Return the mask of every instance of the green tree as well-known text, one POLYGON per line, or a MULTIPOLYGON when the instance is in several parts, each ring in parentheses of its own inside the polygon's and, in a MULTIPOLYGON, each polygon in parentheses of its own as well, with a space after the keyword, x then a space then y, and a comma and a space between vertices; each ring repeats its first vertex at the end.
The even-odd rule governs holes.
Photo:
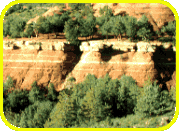
POLYGON ((102 33, 102 35, 106 35, 106 39, 108 40, 108 32, 109 34, 111 32, 111 28, 112 24, 111 26, 109 22, 108 22, 113 15, 112 10, 113 9, 111 9, 107 6, 102 7, 104 8, 100 8, 99 12, 101 16, 102 17, 97 18, 97 23, 99 26, 99 28, 102 33))
POLYGON ((125 16, 124 18, 124 22, 123 20, 125 27, 126 31, 126 35, 130 38, 131 41, 134 40, 135 36, 136 38, 137 24, 137 19, 131 16, 125 16))
POLYGON ((144 14, 138 22, 137 21, 138 28, 137 32, 137 36, 142 38, 142 40, 147 41, 150 39, 153 34, 153 26, 150 25, 148 21, 148 19, 144 14))
POLYGON ((49 99, 51 101, 57 101, 58 94, 55 89, 53 83, 50 83, 48 89, 47 99, 49 99))
POLYGON ((26 37, 30 37, 34 35, 34 30, 33 25, 35 24, 31 23, 29 24, 28 24, 25 30, 24 36, 25 35, 26 37))
POLYGON ((19 124, 21 128, 44 128, 44 125, 49 116, 50 113, 53 107, 52 103, 49 101, 40 101, 42 102, 36 101, 33 105, 29 105, 29 107, 25 109, 21 116, 20 122, 19 124))
POLYGON ((93 14, 94 13, 93 9, 91 5, 87 6, 87 4, 84 8, 84 10, 83 8, 81 12, 82 16, 86 16, 90 14, 93 14))
MULTIPOLYGON (((53 31, 51 29, 52 27, 50 23, 50 20, 42 16, 40 17, 39 18, 36 23, 34 27, 34 28, 36 31, 37 32, 38 30, 38 33, 50 33, 53 31)), ((49 39, 49 34, 48 37, 49 39)))
POLYGON ((69 19, 69 20, 65 22, 64 30, 65 36, 68 42, 69 40, 70 43, 74 43, 75 45, 76 41, 78 41, 78 37, 80 33, 79 30, 79 26, 77 20, 72 20, 72 18, 69 19))
POLYGON ((121 39, 122 34, 126 33, 125 32, 125 27, 123 23, 123 17, 119 16, 115 16, 117 17, 111 17, 110 21, 110 25, 112 25, 111 33, 117 37, 117 40, 119 35, 120 35, 120 41, 121 39))
POLYGON ((144 93, 139 97, 137 101, 137 105, 135 109, 135 113, 138 114, 142 115, 146 117, 148 117, 152 115, 159 115, 164 113, 168 111, 170 111, 175 107, 175 103, 170 96, 168 92, 169 91, 164 90, 162 91, 160 87, 156 84, 156 80, 154 83, 155 84, 151 84, 144 87, 144 93))
POLYGON ((70 6, 72 11, 77 11, 81 10, 85 7, 85 3, 69 3, 68 5, 70 6))
POLYGON ((175 36, 173 37, 175 37, 176 33, 176 22, 174 21, 170 22, 169 21, 167 26, 163 26, 161 30, 162 33, 166 33, 171 37, 175 36))
POLYGON ((31 86, 32 86, 31 92, 30 90, 29 95, 29 100, 32 104, 36 102, 37 101, 41 101, 45 99, 45 93, 41 91, 39 86, 37 86, 37 82, 35 80, 31 86))
POLYGON ((21 19, 18 17, 14 18, 13 19, 13 20, 10 24, 9 32, 12 38, 13 37, 14 38, 21 37, 20 33, 23 32, 26 24, 26 21, 21 19))
POLYGON ((112 26, 110 22, 111 21, 105 21, 105 22, 101 27, 100 29, 102 33, 102 35, 106 35, 106 39, 108 40, 108 34, 111 33, 112 26))

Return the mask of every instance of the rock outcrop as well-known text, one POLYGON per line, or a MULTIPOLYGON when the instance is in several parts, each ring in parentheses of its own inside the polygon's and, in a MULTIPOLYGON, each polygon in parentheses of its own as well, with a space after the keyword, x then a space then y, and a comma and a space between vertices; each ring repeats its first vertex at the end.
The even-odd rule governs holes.
MULTIPOLYGON (((107 43, 108 47, 104 47, 104 46, 101 42, 95 44, 94 40, 89 42, 83 42, 81 48, 83 52, 79 59, 73 51, 69 44, 66 44, 70 47, 66 48, 63 47, 64 50, 49 50, 23 49, 7 50, 3 50, 3 80, 5 80, 9 74, 16 82, 15 85, 18 88, 25 88, 29 90, 31 89, 31 84, 35 81, 37 81, 37 84, 42 87, 48 86, 49 83, 52 82, 58 91, 65 87, 67 78, 65 77, 69 74, 76 79, 76 83, 82 82, 89 73, 94 74, 97 78, 104 77, 107 72, 112 79, 120 78, 123 74, 132 76, 136 81, 138 86, 142 87, 145 81, 150 77, 153 82, 156 78, 162 89, 163 88, 167 88, 169 89, 176 84, 176 77, 175 73, 176 69, 175 60, 176 54, 169 45, 165 49, 161 45, 156 47, 155 51, 151 52, 133 50, 135 51, 125 50, 121 50, 125 47, 119 47, 122 49, 116 50, 114 48, 114 51, 110 53, 109 51, 105 52, 105 48, 111 48, 113 44, 115 48, 115 42, 107 43), (86 46, 89 50, 85 49, 86 46)), ((129 43, 125 45, 132 46, 135 43, 129 43)), ((22 44, 25 42, 17 42, 16 43, 22 44)), ((60 43, 63 45, 63 42, 60 43)), ((140 44, 137 45, 140 46, 140 44)))

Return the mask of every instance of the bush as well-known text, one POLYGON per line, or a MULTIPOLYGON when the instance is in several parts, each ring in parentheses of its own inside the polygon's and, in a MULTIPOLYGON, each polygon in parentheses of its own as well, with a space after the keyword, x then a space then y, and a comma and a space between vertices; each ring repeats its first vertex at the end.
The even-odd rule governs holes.
POLYGON ((48 91, 47 98, 48 100, 53 101, 57 101, 58 94, 55 89, 53 83, 49 83, 48 91))
POLYGON ((139 98, 137 102, 137 105, 135 109, 135 113, 138 114, 142 114, 142 115, 147 117, 153 115, 159 115, 171 110, 172 110, 174 103, 174 102, 169 95, 168 91, 165 90, 161 91, 161 87, 160 89, 158 85, 156 85, 156 81, 155 80, 154 84, 149 84, 151 85, 144 86, 144 93, 139 98))
POLYGON ((36 80, 35 82, 33 82, 31 91, 29 93, 29 100, 32 104, 36 102, 37 101, 41 101, 45 99, 45 93, 42 91, 40 89, 37 85, 37 84, 36 80))
POLYGON ((120 80, 121 86, 121 88, 119 88, 118 98, 120 101, 118 105, 118 108, 123 110, 121 110, 125 115, 128 114, 134 113, 134 111, 133 110, 137 103, 137 98, 139 94, 138 86, 136 85, 136 81, 130 76, 123 75, 120 80))
POLYGON ((124 23, 126 31, 126 35, 128 36, 131 41, 135 39, 136 35, 137 27, 137 19, 131 16, 125 16, 124 19, 123 23, 124 21, 123 25, 124 23))
POLYGON ((33 25, 35 24, 31 23, 29 24, 28 24, 24 34, 27 38, 28 37, 34 36, 34 30, 33 25))
POLYGON ((143 39, 141 40, 148 41, 150 40, 152 35, 153 35, 153 26, 149 24, 148 19, 144 14, 141 19, 137 22, 138 27, 137 34, 138 38, 139 37, 143 39))
POLYGON ((68 42, 69 40, 70 44, 75 44, 75 46, 77 41, 78 43, 78 37, 80 33, 78 27, 79 29, 78 25, 78 21, 76 20, 72 20, 72 18, 70 19, 66 22, 65 23, 64 30, 65 36, 68 42))
POLYGON ((162 33, 166 33, 170 36, 173 37, 175 37, 176 33, 176 22, 174 21, 170 22, 169 21, 167 26, 163 26, 161 30, 162 33))
POLYGON ((28 95, 28 91, 16 89, 14 89, 14 90, 7 94, 7 98, 5 99, 4 100, 4 109, 9 108, 11 108, 12 111, 18 113, 26 108, 29 104, 28 95))
POLYGON ((41 102, 37 101, 32 105, 29 105, 29 107, 25 109, 26 110, 22 113, 19 125, 20 125, 21 128, 43 128, 44 126, 45 121, 47 120, 51 111, 53 107, 51 102, 49 101, 45 101, 41 102))

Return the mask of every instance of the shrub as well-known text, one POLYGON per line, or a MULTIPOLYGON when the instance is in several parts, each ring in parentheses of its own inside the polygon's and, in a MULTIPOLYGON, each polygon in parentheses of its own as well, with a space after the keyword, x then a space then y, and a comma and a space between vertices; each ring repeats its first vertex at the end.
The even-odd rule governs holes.
POLYGON ((118 110, 120 110, 122 115, 123 113, 124 115, 134 113, 133 110, 136 105, 137 101, 137 96, 139 95, 138 86, 136 85, 136 81, 130 76, 123 75, 120 80, 119 79, 121 85, 118 92, 118 101, 119 101, 117 105, 118 110))
POLYGON ((161 91, 161 87, 160 89, 158 85, 156 85, 156 81, 155 80, 154 84, 151 84, 144 87, 144 92, 141 96, 137 101, 137 105, 135 109, 135 113, 137 114, 141 114, 147 117, 151 115, 158 115, 162 113, 162 114, 166 112, 167 111, 171 110, 173 107, 173 103, 174 103, 169 95, 168 91, 165 90, 161 91))
POLYGON ((137 36, 141 38, 143 38, 141 39, 145 41, 149 41, 149 40, 153 34, 153 26, 149 24, 148 19, 144 14, 141 19, 137 22, 138 29, 137 32, 137 36))
POLYGON ((176 32, 176 22, 174 21, 170 22, 169 21, 167 26, 163 26, 161 30, 162 33, 167 33, 168 35, 173 37, 174 36, 175 38, 176 32))
POLYGON ((113 25, 111 31, 111 33, 117 37, 120 35, 120 41, 121 39, 122 34, 126 33, 125 32, 125 27, 123 23, 123 17, 119 16, 116 17, 111 17, 110 21, 110 25, 113 25))
POLYGON ((136 38, 137 24, 137 19, 131 16, 125 16, 124 19, 123 23, 124 21, 123 25, 124 23, 126 31, 126 35, 130 38, 131 41, 134 40, 135 36, 136 38))
POLYGON ((29 100, 32 104, 36 102, 36 101, 40 101, 45 99, 45 94, 42 90, 41 92, 40 89, 37 85, 37 83, 35 80, 31 86, 32 86, 31 92, 30 90, 29 95, 29 100))
POLYGON ((44 126, 45 121, 47 120, 51 111, 53 107, 51 102, 49 101, 45 101, 41 102, 37 101, 32 105, 29 105, 29 107, 25 109, 21 116, 21 119, 19 124, 21 128, 43 128, 44 126))
POLYGON ((95 122, 99 122, 106 119, 108 117, 112 117, 123 116, 128 113, 132 113, 134 107, 136 103, 136 90, 137 86, 132 85, 131 84, 135 81, 131 79, 126 77, 128 81, 127 80, 126 85, 124 81, 125 79, 123 76, 122 83, 122 87, 119 80, 115 79, 116 80, 111 80, 108 74, 103 78, 101 78, 97 79, 94 75, 88 74, 84 82, 74 85, 74 89, 66 89, 61 92, 60 91, 59 98, 58 96, 59 101, 51 113, 49 118, 46 122, 45 127, 56 127, 54 128, 63 127, 70 127, 83 125, 87 125, 91 121, 95 122), (130 87, 132 89, 127 89, 127 85, 131 85, 130 87))
POLYGON ((12 22, 10 24, 10 28, 9 33, 10 31, 10 36, 14 38, 21 37, 20 33, 23 32, 26 24, 26 21, 22 19, 21 19, 18 17, 14 17, 12 22))
POLYGON ((51 101, 57 101, 58 94, 55 89, 53 83, 50 83, 48 89, 47 99, 51 101))
POLYGON ((26 30, 25 29, 25 34, 23 34, 27 37, 35 36, 34 35, 33 23, 29 23, 31 24, 28 24, 26 30))
POLYGON ((64 91, 60 93, 58 99, 59 97, 59 101, 50 114, 50 117, 46 122, 44 126, 46 128, 51 128, 49 127, 55 128, 53 127, 57 128, 61 128, 68 127, 74 124, 76 119, 75 111, 73 101, 75 99, 71 99, 71 97, 69 97, 64 91))
POLYGON ((64 31, 66 39, 71 43, 69 44, 75 44, 76 45, 77 40, 78 42, 78 38, 79 32, 80 34, 78 27, 79 29, 77 20, 74 20, 74 21, 71 19, 69 19, 66 23, 65 21, 64 31))
POLYGON ((16 89, 14 89, 14 90, 7 94, 7 98, 5 99, 4 100, 4 109, 9 108, 11 108, 12 111, 18 113, 26 108, 29 104, 28 95, 28 91, 16 89))

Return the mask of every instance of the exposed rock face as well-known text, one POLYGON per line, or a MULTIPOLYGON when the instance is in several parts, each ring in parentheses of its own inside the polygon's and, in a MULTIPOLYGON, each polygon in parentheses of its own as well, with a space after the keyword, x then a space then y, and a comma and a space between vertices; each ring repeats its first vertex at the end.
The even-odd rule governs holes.
POLYGON ((61 84, 65 79, 66 75, 73 69, 74 63, 75 61, 76 63, 76 56, 73 52, 69 52, 65 53, 62 51, 42 51, 38 52, 33 50, 30 51, 26 50, 4 50, 3 53, 4 53, 3 64, 3 80, 5 80, 9 74, 16 82, 16 87, 21 88, 25 88, 29 90, 31 89, 31 84, 35 81, 37 81, 37 84, 43 86, 48 86, 49 82, 52 82, 57 90, 60 89, 61 84))
POLYGON ((144 13, 148 18, 150 23, 153 25, 155 31, 156 30, 157 30, 163 26, 165 22, 173 21, 175 20, 174 15, 170 8, 162 4, 158 3, 92 3, 93 8, 95 11, 94 15, 97 16, 99 16, 99 9, 105 7, 103 6, 107 5, 111 8, 112 8, 114 15, 124 14, 128 14, 129 16, 133 16, 139 19, 144 13))
MULTIPOLYGON (((161 88, 167 88, 169 91, 171 87, 176 85, 176 69, 175 60, 176 54, 169 45, 163 49, 161 45, 157 46, 154 52, 138 51, 132 51, 122 50, 122 45, 129 46, 134 44, 132 43, 127 43, 120 45, 120 50, 117 50, 114 52, 109 53, 109 50, 105 51, 99 42, 96 47, 95 41, 90 41, 89 43, 85 42, 81 46, 83 53, 80 57, 80 59, 77 59, 76 54, 73 53, 71 49, 65 48, 62 50, 42 50, 42 51, 30 49, 10 50, 3 50, 3 80, 5 80, 9 74, 16 82, 16 87, 30 89, 33 82, 37 80, 37 84, 43 87, 48 86, 49 83, 52 82, 57 90, 61 90, 65 85, 67 79, 66 77, 71 71, 70 76, 72 76, 76 79, 76 83, 82 82, 89 73, 94 74, 97 78, 104 77, 107 72, 112 79, 120 78, 123 74, 131 76, 136 80, 138 86, 142 87, 145 81, 150 77, 152 81, 157 79, 159 83, 161 88), (93 46, 97 48, 98 46, 98 50, 96 51, 92 48, 93 46), (90 50, 84 50, 86 46, 90 50), (99 52, 99 47, 101 49, 99 52)), ((109 42, 105 44, 107 44, 110 50, 112 44, 115 48, 115 42, 109 42)), ((139 46, 142 44, 138 43, 136 44, 139 46)), ((18 43, 25 43, 23 42, 15 42, 18 43)))

